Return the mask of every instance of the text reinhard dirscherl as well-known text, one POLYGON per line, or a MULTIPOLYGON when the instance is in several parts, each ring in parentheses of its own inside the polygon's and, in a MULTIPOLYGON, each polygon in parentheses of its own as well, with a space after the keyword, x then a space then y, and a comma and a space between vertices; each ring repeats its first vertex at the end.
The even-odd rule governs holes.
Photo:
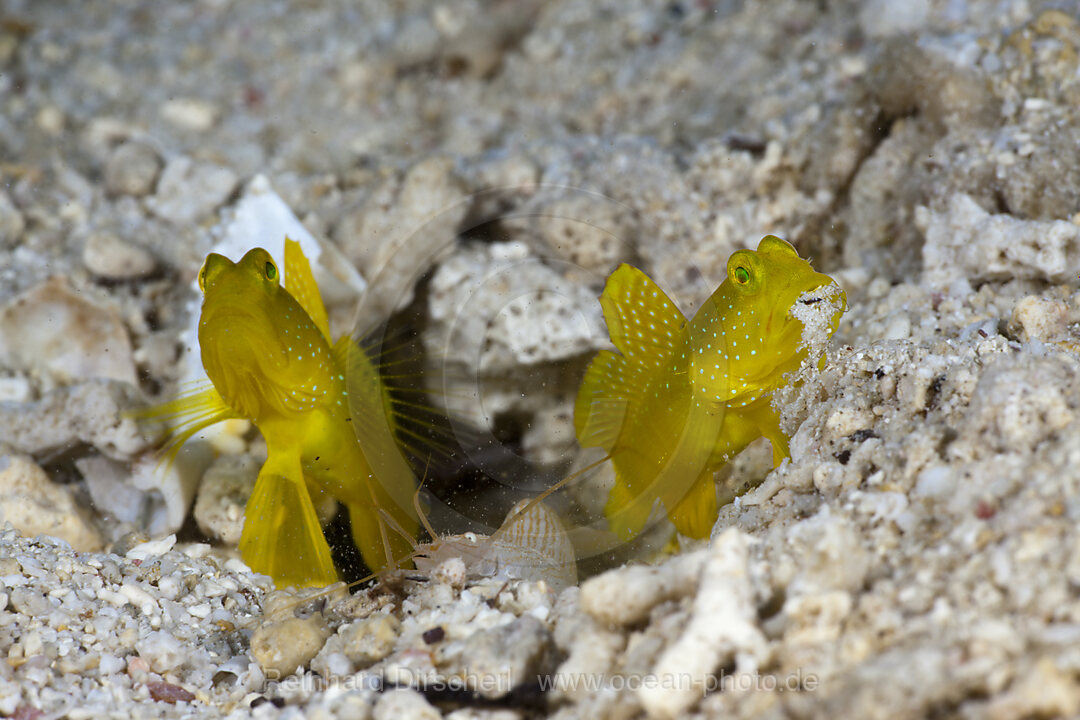
MULTIPOLYGON (((813 692, 821 685, 817 674, 803 673, 801 669, 786 675, 720 672, 702 677, 688 673, 671 675, 645 674, 560 673, 536 675, 533 686, 544 693, 556 690, 573 694, 580 692, 625 691, 635 692, 641 689, 667 689, 680 692, 690 687, 704 695, 718 691, 813 692)), ((445 676, 429 671, 412 670, 398 667, 386 680, 364 672, 329 680, 313 674, 291 675, 278 682, 278 689, 288 694, 304 690, 317 691, 333 687, 341 691, 360 690, 377 690, 383 687, 411 687, 429 693, 474 693, 495 698, 527 683, 523 681, 515 682, 510 673, 482 673, 445 676)), ((277 679, 268 674, 267 680, 277 679)))

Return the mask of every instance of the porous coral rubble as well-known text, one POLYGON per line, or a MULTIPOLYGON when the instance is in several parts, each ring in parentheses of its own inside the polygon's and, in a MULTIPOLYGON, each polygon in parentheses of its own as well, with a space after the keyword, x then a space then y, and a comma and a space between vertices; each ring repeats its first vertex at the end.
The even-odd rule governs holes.
MULTIPOLYGON (((77 25, 54 3, 8 2, 0 24, 0 293, 6 359, 0 371, 0 452, 47 469, 69 499, 103 498, 91 531, 122 554, 77 554, 59 541, 0 537, 0 714, 331 717, 672 716, 685 712, 710 717, 1017 717, 1080 713, 1080 532, 1078 213, 1080 209, 1080 21, 1042 1, 770 3, 563 0, 546 4, 381 2, 275 5, 220 2, 116 6, 103 0, 83 3, 77 25), (845 287, 849 305, 822 373, 808 373, 778 397, 793 459, 774 472, 760 445, 733 462, 724 490, 756 488, 722 509, 710 549, 690 549, 651 568, 616 568, 556 597, 537 584, 470 583, 448 566, 432 582, 301 605, 299 621, 319 650, 281 660, 307 668, 273 681, 250 656, 254 613, 268 611, 261 639, 281 637, 266 584, 208 545, 130 547, 164 511, 172 528, 191 495, 157 513, 137 510, 146 490, 123 470, 150 461, 149 444, 125 414, 142 392, 172 391, 184 372, 177 340, 191 321, 192 281, 204 256, 226 234, 242 188, 258 175, 314 236, 336 243, 382 291, 374 307, 410 306, 431 330, 469 329, 467 350, 450 357, 475 384, 474 420, 542 465, 568 459, 573 391, 590 351, 602 345, 595 298, 616 261, 638 263, 690 313, 722 278, 727 255, 771 232, 786 237, 845 287), (109 329, 103 347, 34 327, 41 358, 23 357, 20 303, 43 290, 109 329), (478 675, 555 677, 549 693, 489 692, 482 705, 436 690, 436 683, 478 675), (516 302, 462 302, 509 253, 534 265, 516 302), (686 629, 700 627, 721 645, 699 653, 686 629), (426 692, 380 685, 431 680, 426 692), (733 624, 714 628, 711 612, 728 612, 733 624)), ((198 516, 212 532, 235 536, 235 500, 217 477, 198 516)), ((259 441, 235 434, 227 450, 259 458, 259 441)), ((341 291, 330 304, 339 328, 357 296, 341 291)))

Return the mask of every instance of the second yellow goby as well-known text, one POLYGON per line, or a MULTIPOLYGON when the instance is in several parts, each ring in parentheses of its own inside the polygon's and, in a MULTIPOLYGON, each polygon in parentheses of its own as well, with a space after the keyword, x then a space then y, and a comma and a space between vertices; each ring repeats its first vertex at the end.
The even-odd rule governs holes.
POLYGON ((827 302, 834 311, 827 321, 829 335, 836 329, 847 299, 829 276, 816 272, 790 244, 774 236, 764 237, 756 251, 740 250, 728 259, 727 278, 689 321, 659 287, 639 269, 623 264, 609 277, 600 301, 615 351, 602 350, 588 368, 575 403, 575 430, 582 447, 604 447, 613 462, 616 480, 604 509, 611 529, 624 539, 635 536, 642 528, 658 500, 679 532, 691 538, 706 538, 719 515, 713 473, 758 436, 771 440, 775 464, 788 455, 788 445, 770 396, 807 357, 802 324, 792 313, 797 303, 827 302))

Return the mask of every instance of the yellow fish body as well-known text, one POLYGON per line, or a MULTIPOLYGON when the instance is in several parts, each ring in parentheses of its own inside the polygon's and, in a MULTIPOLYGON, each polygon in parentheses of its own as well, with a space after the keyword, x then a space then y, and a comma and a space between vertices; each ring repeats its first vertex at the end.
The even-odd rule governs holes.
MULTIPOLYGON (((613 461, 616 481, 604 509, 612 530, 626 539, 639 533, 658 498, 678 531, 692 538, 707 537, 718 515, 713 473, 756 438, 763 436, 771 440, 776 465, 788 456, 788 445, 771 404, 771 393, 808 355, 802 343, 803 324, 790 314, 797 302, 818 302, 806 294, 835 284, 829 276, 815 272, 790 244, 774 236, 766 236, 755 251, 739 250, 728 260, 727 277, 689 322, 660 288, 637 268, 623 264, 609 277, 600 301, 615 351, 601 351, 587 369, 575 403, 575 431, 582 447, 604 447, 613 461)), ((840 305, 830 320, 829 334, 835 331, 847 300, 837 287, 840 305)))
POLYGON ((377 571, 410 553, 418 525, 410 500, 416 479, 393 443, 391 400, 373 364, 347 335, 331 345, 327 316, 309 265, 298 244, 286 238, 283 273, 264 249, 252 249, 237 264, 219 254, 209 254, 198 277, 204 297, 198 330, 203 365, 214 387, 169 402, 157 414, 187 416, 173 442, 176 447, 206 426, 228 418, 249 418, 264 436, 268 455, 246 507, 245 520, 239 547, 244 562, 255 571, 271 576, 277 585, 322 586, 339 579, 311 497, 327 494, 343 502, 349 510, 353 536, 367 565, 377 571), (355 432, 349 403, 361 419, 355 432), (355 384, 361 397, 348 397, 355 384), (373 418, 389 418, 378 424, 373 418))

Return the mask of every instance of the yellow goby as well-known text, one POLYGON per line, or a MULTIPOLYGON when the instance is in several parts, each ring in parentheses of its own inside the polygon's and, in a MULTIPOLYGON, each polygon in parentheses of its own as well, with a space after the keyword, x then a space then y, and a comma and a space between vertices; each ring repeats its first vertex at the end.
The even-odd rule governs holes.
POLYGON ((201 429, 228 418, 249 418, 265 438, 268 454, 247 504, 239 548, 243 560, 252 570, 271 576, 278 586, 323 586, 339 579, 312 500, 327 494, 344 503, 350 514, 353 537, 368 567, 378 571, 409 554, 419 526, 410 500, 416 479, 395 445, 390 395, 371 360, 347 335, 331 345, 326 312, 308 262, 298 243, 286 238, 282 272, 267 251, 256 247, 235 263, 220 254, 209 254, 198 276, 204 296, 198 330, 203 366, 214 387, 182 396, 153 411, 154 415, 181 418, 171 444, 176 448, 201 429))
POLYGON ((827 331, 833 334, 846 307, 846 298, 829 276, 816 272, 787 241, 768 235, 755 250, 739 250, 728 259, 727 277, 689 322, 661 289, 639 269, 624 263, 609 277, 600 300, 615 352, 602 350, 589 365, 575 402, 575 431, 582 447, 603 447, 612 459, 616 478, 604 510, 612 530, 625 539, 639 533, 658 499, 678 531, 694 539, 707 537, 718 515, 714 472, 759 436, 771 440, 775 465, 789 455, 787 441, 771 403, 771 394, 808 355, 802 341, 803 324, 791 314, 797 302, 816 303, 824 298, 810 296, 824 288, 836 307, 827 331))

